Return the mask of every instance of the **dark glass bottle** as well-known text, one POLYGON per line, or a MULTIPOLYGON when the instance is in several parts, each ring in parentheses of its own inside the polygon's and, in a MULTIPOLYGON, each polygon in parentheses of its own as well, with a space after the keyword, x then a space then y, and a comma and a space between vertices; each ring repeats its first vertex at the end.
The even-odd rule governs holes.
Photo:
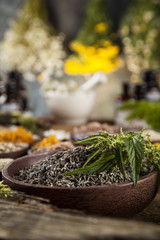
POLYGON ((116 103, 116 109, 117 109, 126 101, 130 100, 131 96, 130 95, 130 87, 129 83, 123 83, 122 86, 122 91, 121 95, 117 98, 116 103))
POLYGON ((123 83, 122 88, 123 91, 122 92, 121 99, 123 102, 129 100, 130 98, 130 87, 129 83, 123 83))
POLYGON ((151 101, 160 101, 160 90, 158 85, 157 76, 157 72, 154 70, 149 70, 151 71, 147 71, 143 72, 141 76, 142 76, 143 86, 145 89, 145 99, 151 101))
POLYGON ((0 109, 3 103, 4 104, 6 100, 7 96, 6 97, 5 85, 4 81, 0 75, 0 109))
POLYGON ((26 94, 26 90, 23 85, 21 85, 19 91, 19 97, 18 101, 20 106, 20 110, 23 111, 29 110, 28 109, 28 102, 26 94))
POLYGON ((6 109, 8 109, 10 111, 17 111, 15 110, 23 111, 27 109, 27 100, 25 92, 25 89, 22 84, 22 74, 17 71, 12 71, 7 74, 6 88, 6 92, 7 96, 6 103, 6 109))
POLYGON ((148 70, 150 71, 145 71, 141 73, 141 77, 143 82, 142 84, 143 84, 146 90, 146 92, 150 91, 153 87, 158 87, 157 79, 157 75, 156 71, 152 70, 148 70))
POLYGON ((134 87, 133 99, 136 100, 140 100, 145 99, 145 87, 142 85, 138 84, 137 83, 134 87))
POLYGON ((17 101, 19 94, 19 76, 17 79, 17 75, 16 71, 12 71, 7 74, 6 88, 7 98, 6 102, 8 103, 13 102, 17 102, 17 101))

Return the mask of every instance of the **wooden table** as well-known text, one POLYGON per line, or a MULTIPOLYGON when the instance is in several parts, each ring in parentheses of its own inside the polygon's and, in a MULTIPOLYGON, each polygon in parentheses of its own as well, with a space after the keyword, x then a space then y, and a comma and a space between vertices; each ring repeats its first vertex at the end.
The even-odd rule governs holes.
POLYGON ((17 192, 12 197, 6 198, 0 198, 0 217, 1 221, 0 228, 0 239, 15 239, 19 240, 28 239, 42 240, 57 239, 72 239, 76 240, 83 239, 139 239, 147 240, 152 239, 160 240, 160 189, 152 203, 142 212, 131 219, 120 219, 105 217, 86 215, 85 213, 66 209, 60 209, 50 204, 48 200, 47 200, 17 192))

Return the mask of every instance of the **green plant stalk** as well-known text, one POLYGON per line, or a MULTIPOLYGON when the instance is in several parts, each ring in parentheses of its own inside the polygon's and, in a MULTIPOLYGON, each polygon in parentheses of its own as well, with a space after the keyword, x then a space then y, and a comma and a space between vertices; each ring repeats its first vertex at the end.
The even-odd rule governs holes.
POLYGON ((92 160, 90 159, 94 159, 92 158, 95 157, 98 153, 99 151, 98 150, 94 152, 92 156, 91 154, 91 157, 89 157, 89 158, 85 163, 83 166, 84 167, 92 160))
POLYGON ((125 167, 124 166, 124 162, 122 161, 124 161, 121 148, 119 146, 119 148, 120 161, 118 161, 119 168, 123 174, 125 181, 127 179, 126 176, 125 167))
POLYGON ((88 147, 92 149, 92 153, 82 168, 74 170, 63 174, 67 175, 78 174, 87 175, 98 174, 104 171, 110 172, 115 168, 119 169, 123 175, 125 180, 127 180, 125 170, 125 164, 129 164, 131 168, 133 179, 134 186, 136 186, 139 177, 140 167, 146 167, 150 170, 151 165, 157 165, 160 170, 160 148, 152 144, 150 137, 148 134, 143 135, 143 130, 138 133, 129 132, 125 133, 120 129, 120 134, 111 134, 103 131, 96 135, 90 136, 84 139, 78 140, 78 143, 84 144, 88 147), (147 137, 147 141, 143 139, 147 137), (146 158, 146 161, 143 159, 146 158))

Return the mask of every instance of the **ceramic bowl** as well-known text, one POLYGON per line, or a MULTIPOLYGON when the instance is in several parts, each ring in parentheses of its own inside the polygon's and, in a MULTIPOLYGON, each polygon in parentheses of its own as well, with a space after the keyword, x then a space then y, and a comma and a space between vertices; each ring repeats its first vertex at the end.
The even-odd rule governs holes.
POLYGON ((15 159, 25 155, 29 149, 30 145, 26 143, 24 143, 24 147, 22 149, 15 151, 10 152, 0 153, 0 158, 11 158, 15 159))
POLYGON ((95 103, 95 99, 96 95, 94 91, 77 91, 69 93, 70 92, 64 93, 55 93, 51 91, 45 94, 45 99, 49 108, 58 122, 65 124, 69 124, 74 125, 81 124, 85 123, 88 119, 93 108, 95 103))
POLYGON ((153 171, 153 172, 141 178, 138 182, 137 186, 135 188, 132 182, 125 183, 100 186, 85 187, 75 188, 53 187, 38 185, 24 183, 13 178, 13 175, 19 171, 19 170, 32 165, 43 159, 47 156, 51 155, 51 153, 44 153, 35 155, 25 156, 16 160, 12 162, 8 165, 4 167, 2 171, 2 175, 4 182, 14 189, 25 192, 25 193, 38 196, 49 199, 51 203, 61 208, 65 208, 82 210, 90 214, 96 214, 108 216, 121 217, 130 217, 141 211, 152 201, 156 194, 158 189, 157 181, 158 177, 157 171, 153 171))

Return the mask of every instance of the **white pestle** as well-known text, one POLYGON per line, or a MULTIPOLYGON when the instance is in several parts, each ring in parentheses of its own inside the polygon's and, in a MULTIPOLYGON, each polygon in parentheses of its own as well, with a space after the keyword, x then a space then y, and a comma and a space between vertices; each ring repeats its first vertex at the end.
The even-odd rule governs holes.
POLYGON ((92 89, 98 85, 102 83, 103 84, 107 82, 108 80, 108 79, 107 75, 101 72, 96 72, 90 79, 80 86, 78 90, 80 90, 87 91, 92 89))

